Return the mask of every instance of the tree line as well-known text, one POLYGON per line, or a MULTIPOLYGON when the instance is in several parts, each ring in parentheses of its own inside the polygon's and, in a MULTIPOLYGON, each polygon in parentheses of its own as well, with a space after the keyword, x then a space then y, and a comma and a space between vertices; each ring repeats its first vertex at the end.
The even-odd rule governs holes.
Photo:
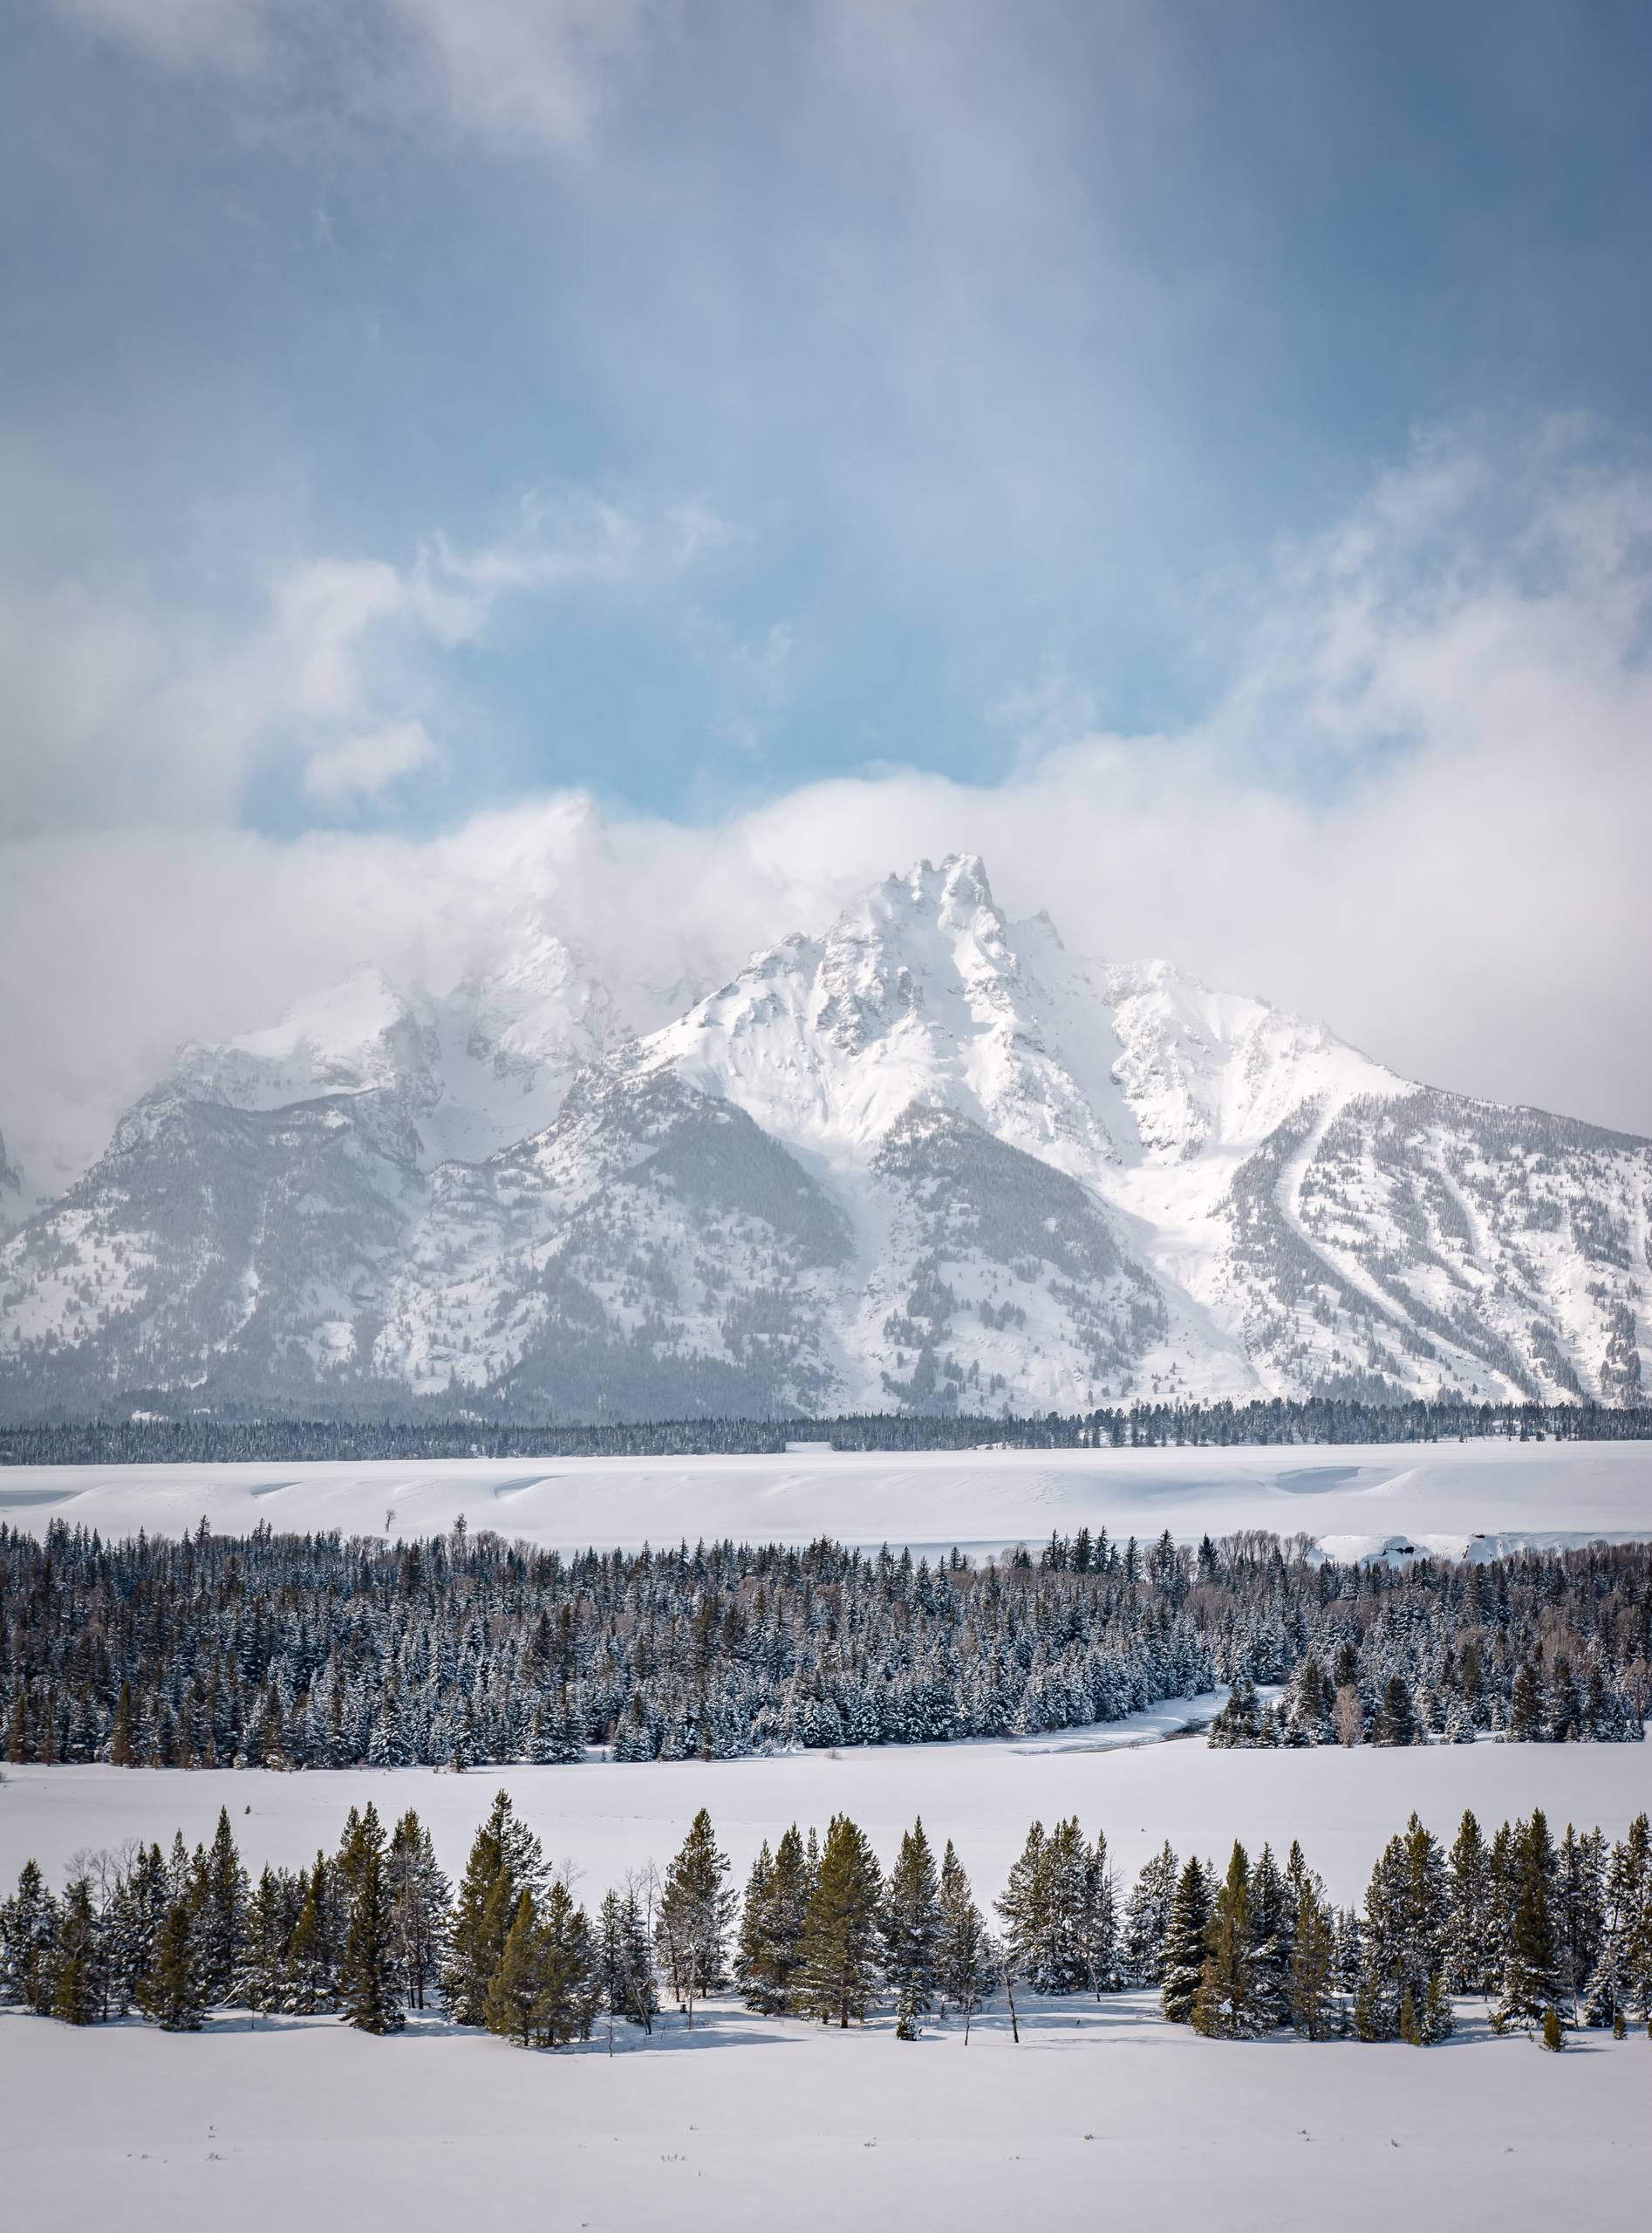
POLYGON ((337 1850, 296 1871, 265 1867, 254 1882, 240 1859, 226 1809, 210 1843, 78 1855, 59 1897, 31 1861, 0 1910, 0 1998, 78 2025, 137 2012, 165 2030, 199 2030, 215 2007, 341 2018, 361 2031, 386 2034, 427 2007, 529 2047, 556 2048, 625 2025, 650 2037, 665 2004, 692 2027, 698 2009, 732 1992, 751 2011, 847 2027, 884 2011, 903 2039, 938 2020, 962 2025, 1000 2001, 1019 2041, 1017 1990, 1045 1998, 1150 1989, 1165 2019, 1215 2038, 1245 2039, 1289 2028, 1307 2038, 1433 2044, 1451 2034, 1462 1997, 1480 1998, 1496 2031, 1528 2030, 1555 2048, 1577 2027, 1652 2030, 1652 1829, 1644 1813, 1614 1845, 1597 1828, 1555 1839, 1541 1811, 1485 1834, 1468 1811, 1448 1851, 1414 1813, 1378 1856, 1362 1906, 1336 1909, 1295 1840, 1283 1861, 1234 1843, 1225 1870, 1163 1845, 1123 1896, 1103 1834, 1088 1840, 1077 1819, 1030 1828, 988 1925, 951 1840, 939 1858, 918 1820, 885 1870, 860 1827, 840 1813, 822 1837, 793 1825, 760 1849, 741 1898, 703 1808, 667 1869, 635 1868, 590 1912, 500 1791, 454 1890, 413 1810, 386 1831, 373 1805, 351 1809, 337 1850))
POLYGON ((233 1405, 170 1415, 165 1395, 146 1394, 140 1414, 106 1419, 63 1419, 0 1426, 0 1465, 556 1458, 575 1456, 782 1455, 791 1439, 818 1440, 838 1451, 904 1452, 993 1447, 1034 1449, 1279 1446, 1349 1444, 1423 1444, 1460 1439, 1652 1439, 1652 1405, 1472 1402, 1460 1398, 1382 1401, 1339 1396, 1133 1403, 1080 1413, 938 1415, 901 1410, 828 1417, 700 1417, 628 1424, 590 1423, 472 1408, 488 1400, 470 1391, 458 1416, 416 1407, 403 1415, 306 1417, 238 1411, 233 1405))
POLYGON ((43 1540, 0 1526, 0 1731, 13 1762, 296 1767, 581 1761, 597 1745, 626 1761, 1023 1734, 1113 1721, 1159 1702, 1232 1686, 1216 1743, 1464 1740, 1481 1734, 1559 1741, 1641 1739, 1652 1699, 1652 1546, 1600 1546, 1477 1562, 1342 1565, 1321 1560, 1309 1540, 1250 1530, 1194 1547, 1079 1533, 978 1564, 956 1549, 935 1560, 819 1541, 807 1547, 719 1543, 658 1552, 560 1554, 467 1530, 461 1519, 447 1535, 411 1543, 325 1534, 158 1537, 113 1542, 54 1521, 43 1540), (1256 1686, 1289 1685, 1288 1700, 1261 1705, 1256 1686))

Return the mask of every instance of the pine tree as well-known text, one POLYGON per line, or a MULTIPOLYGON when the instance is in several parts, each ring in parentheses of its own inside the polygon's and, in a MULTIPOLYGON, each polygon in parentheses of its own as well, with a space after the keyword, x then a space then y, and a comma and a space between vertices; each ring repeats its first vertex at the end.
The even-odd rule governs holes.
POLYGON ((336 1904, 328 1861, 318 1852, 312 1870, 300 1874, 298 1888, 298 1915, 286 1950, 282 2005, 287 2012, 309 2015, 321 2013, 333 2007, 338 1950, 333 1927, 336 1904))
POLYGON ((291 1887, 266 1865, 251 1893, 247 1909, 242 1964, 236 1988, 236 1997, 255 2011, 273 2011, 283 2007, 285 1990, 287 1949, 298 1916, 292 1909, 291 1887))
POLYGON ((1193 2028, 1207 2037, 1245 2038, 1255 2036, 1262 2025, 1256 1999, 1250 1907, 1251 1874, 1244 1847, 1235 1840, 1225 1881, 1218 1891, 1205 1936, 1205 1956, 1191 2018, 1193 2028))
POLYGON ((1446 1946, 1448 1978, 1451 1989, 1458 1992, 1485 1993, 1492 1981, 1486 1943, 1489 1860, 1477 1819, 1471 1810, 1465 1810, 1450 1853, 1446 1946))
POLYGON ((1181 1872, 1171 1907, 1165 1942, 1160 2007, 1167 2021, 1190 2023, 1202 1979, 1205 1956, 1205 1933, 1210 1916, 1210 1890, 1206 1873, 1197 1857, 1190 1857, 1181 1872))
POLYGON ((512 1918, 488 1985, 483 2004, 483 2018, 488 2030, 528 2047, 535 2039, 544 1984, 544 1946, 531 1892, 524 1888, 518 1895, 512 1918))
POLYGON ((944 1853, 939 1890, 940 1928, 936 1953, 936 1977, 944 2006, 955 2007, 965 2019, 965 2040, 967 2045, 972 2019, 991 1991, 994 1955, 982 1917, 973 1899, 969 1880, 949 1840, 944 1853))
POLYGON ((1372 1720, 1369 1740, 1374 1745, 1387 1746, 1409 1745, 1419 1740, 1410 1696, 1404 1677, 1396 1671, 1388 1681, 1382 1701, 1372 1720))
POLYGON ((517 1914, 522 1891, 536 1892, 543 1878, 543 1855, 538 1840, 516 1820, 509 1793, 497 1792, 488 1818, 476 1834, 458 1896, 441 1977, 443 1995, 453 2020, 464 2025, 485 2025, 488 1990, 517 1914))
POLYGON ((920 1819, 903 1837, 896 1861, 885 1882, 883 1909, 884 1969, 887 1984, 903 2002, 910 2030, 901 2036, 917 2037, 918 2019, 933 2007, 938 1944, 941 1929, 938 1881, 932 1856, 920 1819))
POLYGON ((735 1971, 747 2004, 763 2013, 788 2012, 794 1983, 800 1968, 803 1920, 818 1861, 812 1863, 795 1823, 781 1839, 772 1857, 765 1843, 748 1883, 741 1915, 735 1971))
POLYGON ((1164 1973, 1165 1947, 1178 1874, 1178 1862, 1168 1840, 1158 1854, 1149 1860, 1139 1873, 1126 1909, 1123 1954, 1123 1965, 1128 1983, 1139 1987, 1161 1985, 1164 1973))
POLYGON ((31 1860, 21 1871, 17 1893, 0 1908, 0 1994, 37 2014, 49 2013, 52 1991, 52 1965, 58 1929, 58 1908, 37 1864, 31 1860))
POLYGON ((805 1917, 798 2006, 827 2025, 835 2018, 846 2030, 851 2017, 864 2021, 877 1984, 882 1880, 877 1861, 862 1831, 841 1813, 830 1822, 805 1917))
POLYGON ((1586 2019, 1591 2026, 1617 2028, 1624 2025, 1635 2003, 1634 1951, 1647 1895, 1649 1823, 1644 1813, 1631 1825, 1628 1835, 1614 1845, 1605 1872, 1601 1942, 1589 1985, 1586 2019))
POLYGON ((170 1897, 166 1862, 157 1841, 139 1847, 131 1865, 116 1887, 111 1924, 112 1991, 121 2009, 134 2004, 139 1982, 150 1968, 170 1897))
POLYGON ((386 1839, 373 1804, 370 1801, 340 1867, 348 1888, 348 1916, 339 1977, 339 2000, 345 2020, 354 2028, 379 2036, 402 2028, 406 2018, 394 1955, 394 1912, 386 1864, 386 1839))
POLYGON ((59 2020, 76 2026, 88 2025, 99 2018, 104 1998, 105 1947, 88 1877, 81 1874, 66 1888, 61 1908, 57 1942, 52 1956, 51 2013, 59 2020))
POLYGON ((1535 1809, 1530 1820, 1517 1826, 1514 1835, 1516 1895, 1501 1993, 1492 2019, 1496 2029, 1533 2029, 1543 2024, 1546 2010, 1556 2006, 1562 1995, 1556 1893, 1556 1856, 1543 1812, 1535 1809))
POLYGON ((1257 2025, 1264 2030, 1280 2027, 1290 2020, 1292 1968, 1295 1910, 1269 1845, 1265 1843, 1251 1876, 1248 1893, 1252 1980, 1257 2025))
POLYGON ((176 1898, 169 1905, 156 1946, 152 1968, 140 1985, 138 1999, 142 2012, 163 2030, 174 2032, 200 2031, 208 2003, 196 1933, 195 1918, 187 1898, 176 1898))
POLYGON ((446 1950, 450 1915, 450 1887, 438 1863, 429 1833, 411 1808, 396 1825, 386 1855, 386 1874, 391 1905, 391 1942, 401 1991, 407 2008, 422 2010, 439 1975, 446 1950))
POLYGON ((540 1991, 534 2010, 535 2030, 540 2043, 553 2048, 589 2034, 600 2002, 600 1967, 597 1947, 584 1908, 576 1903, 566 1882, 559 1876, 551 1881, 543 1905, 539 1927, 540 1991))
POLYGON ((1539 1660, 1534 1655, 1525 1662, 1515 1676, 1506 1735, 1507 1741, 1539 1741, 1544 1736, 1546 1706, 1539 1660))
POLYGON ((204 1856, 199 1890, 197 1932, 202 1986, 209 2005, 222 2004, 231 1998, 242 1963, 248 1880, 236 1850, 226 1807, 221 1807, 213 1842, 204 1856))
POLYGON ((658 2004, 652 1948, 645 1920, 635 1886, 628 1883, 622 1891, 610 1889, 602 1902, 597 1926, 597 1964, 601 2003, 611 2017, 630 2022, 651 2035, 658 2004))
POLYGON ((734 1895, 725 1888, 730 1865, 717 1847, 709 1813, 703 1808, 696 1814, 684 1843, 667 1871, 657 1926, 657 1941, 667 1980, 692 2029, 695 2002, 723 1989, 726 1980, 727 1937, 736 1904, 734 1895))
POLYGON ((1335 1924, 1317 1879, 1304 1878, 1298 1896, 1290 1976, 1290 2018, 1295 2031, 1313 2041, 1334 2037, 1335 2026, 1336 1963, 1335 1924))

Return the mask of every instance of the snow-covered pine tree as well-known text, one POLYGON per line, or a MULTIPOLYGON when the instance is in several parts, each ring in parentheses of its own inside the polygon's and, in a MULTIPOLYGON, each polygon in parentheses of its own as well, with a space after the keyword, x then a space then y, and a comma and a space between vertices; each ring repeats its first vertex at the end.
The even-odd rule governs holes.
POLYGON ((386 1879, 391 1903, 391 1945, 400 1991, 407 2008, 423 2010, 438 1977, 446 1950, 450 1921, 451 1895, 447 1879, 439 1866, 430 1834, 411 1808, 399 1819, 391 1838, 386 1861, 386 1879))
POLYGON ((105 2007, 107 1950, 100 1918, 95 1909, 90 1878, 83 1873, 67 1885, 60 1906, 57 1942, 51 1961, 51 1990, 50 2011, 57 2019, 79 2027, 98 2021, 105 2007))
POLYGON ((1512 1838, 1514 1901, 1500 1992, 1492 2019, 1495 2029, 1535 2029, 1543 2023, 1546 2011, 1559 2004, 1564 1994, 1558 1913, 1557 1858, 1544 1813, 1537 1808, 1528 1820, 1515 1825, 1512 1838))
POLYGON ((1191 1856, 1182 1868, 1171 1905, 1166 1935, 1161 1993, 1161 2011, 1169 2022, 1190 2023, 1202 1979, 1205 1956, 1205 1935, 1210 1915, 1211 1893, 1205 1869, 1196 1856, 1191 1856))
POLYGON ((969 1880, 949 1839, 944 1852, 939 1889, 940 1929, 936 1956, 936 1977, 944 2008, 952 2006, 964 2017, 966 2044, 973 2018, 992 1991, 994 1954, 980 1913, 973 1901, 969 1880))
POLYGON ((599 1911, 597 1930, 597 1978, 600 2003, 611 2018, 632 2023, 651 2036, 658 2004, 652 1945, 641 1901, 635 1882, 629 1881, 622 1889, 611 1889, 605 1895, 599 1911))
POLYGON ((717 1847, 710 1815, 703 1807, 695 1816, 685 1841, 666 1873, 656 1927, 656 1941, 668 1984, 692 2029, 696 2002, 723 1989, 726 1983, 727 1938, 737 1902, 725 1886, 730 1866, 717 1847))
POLYGON ((1168 1840, 1142 1868, 1127 1902, 1123 1937, 1122 1959, 1126 1982, 1137 1987, 1158 1987, 1164 1978, 1166 1941, 1178 1872, 1176 1856, 1168 1840))
POLYGON ((1465 1809, 1448 1857, 1446 1975, 1450 1989, 1459 1993, 1485 1993, 1492 1982, 1487 1945, 1488 1853, 1475 1814, 1465 1809))
POLYGON ((144 2015, 166 2031, 189 2032, 201 2030, 208 2004, 194 1913, 187 1897, 178 1897, 170 1902, 156 1945, 151 1968, 139 1987, 138 2004, 144 2015))
POLYGON ((50 2011, 52 1988, 52 1965, 58 1929, 58 1908, 37 1863, 30 1860, 21 1871, 16 1893, 0 1907, 0 1995, 35 2013, 44 2014, 50 2011))
POLYGON ((917 2037, 920 2018, 934 2006, 938 1945, 941 1927, 938 1880, 932 1854, 920 1818, 903 1837, 896 1861, 884 1882, 882 1921, 884 1980, 902 2002, 908 2029, 902 2036, 917 2037))

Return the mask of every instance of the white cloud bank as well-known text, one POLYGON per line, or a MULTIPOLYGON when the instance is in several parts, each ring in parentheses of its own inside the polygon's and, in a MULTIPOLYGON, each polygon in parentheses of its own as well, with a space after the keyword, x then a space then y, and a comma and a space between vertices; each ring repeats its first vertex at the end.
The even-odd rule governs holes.
MULTIPOLYGON (((0 1041, 7 1049, 0 1124, 38 1181, 97 1151, 118 1108, 152 1079, 181 1040, 257 1026, 297 994, 368 959, 440 987, 525 910, 573 934, 625 981, 719 974, 788 930, 821 926, 858 887, 924 853, 979 849, 1012 913, 1048 906, 1070 946, 1117 956, 1162 952, 1206 977, 1310 1012, 1408 1074, 1652 1132, 1652 1035, 1646 1028, 1652 906, 1647 834, 1652 827, 1652 480, 1589 466, 1564 430, 1547 430, 1515 454, 1430 444, 1323 541, 1283 555, 1260 596, 1249 652, 1208 719, 1178 734, 1121 737, 1086 727, 1082 693, 1048 678, 1020 696, 1029 738, 1014 775, 993 788, 896 768, 804 787, 703 828, 606 815, 583 796, 526 800, 420 842, 365 830, 275 843, 231 826, 228 781, 217 820, 123 812, 116 827, 48 826, 0 848, 0 1041)), ((354 726, 366 632, 410 613, 427 646, 472 641, 499 566, 435 557, 413 568, 295 573, 262 650, 171 685, 174 695, 237 678, 223 697, 256 729, 274 668, 283 699, 340 724, 311 782, 367 792, 436 749, 414 713, 354 726), (294 659, 284 632, 295 608, 327 619, 294 659)), ((81 611, 80 639, 125 645, 119 619, 81 611)), ((65 659, 65 688, 99 695, 80 659, 65 659)))

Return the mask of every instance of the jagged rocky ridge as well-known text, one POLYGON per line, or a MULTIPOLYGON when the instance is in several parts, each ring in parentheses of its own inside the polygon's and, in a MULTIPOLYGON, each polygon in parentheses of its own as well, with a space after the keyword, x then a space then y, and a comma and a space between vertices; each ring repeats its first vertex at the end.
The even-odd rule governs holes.
POLYGON ((393 1400, 604 1419, 862 1409, 1073 1410, 1119 1401, 1313 1393, 1630 1402, 1642 1392, 1652 1199, 1652 1144, 1528 1109, 1505 1109, 1406 1082, 1317 1026, 1153 963, 1116 966, 1069 955, 1047 918, 1007 924, 974 857, 957 857, 877 886, 821 938, 790 937, 663 1028, 639 1038, 588 964, 537 928, 442 1001, 404 994, 370 972, 225 1048, 191 1048, 121 1123, 99 1164, 0 1246, 0 1408, 11 1417, 140 1404, 145 1395, 344 1409, 393 1400))

